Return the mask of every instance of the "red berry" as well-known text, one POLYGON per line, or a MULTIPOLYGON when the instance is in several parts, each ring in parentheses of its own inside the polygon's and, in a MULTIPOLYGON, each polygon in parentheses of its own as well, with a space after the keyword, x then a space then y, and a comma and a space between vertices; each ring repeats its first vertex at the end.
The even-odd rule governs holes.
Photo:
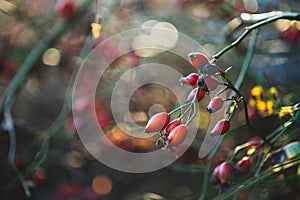
POLYGON ((178 126, 173 129, 168 136, 169 144, 170 148, 171 147, 177 146, 183 142, 187 135, 188 130, 186 125, 182 124, 178 126))
POLYGON ((187 84, 191 86, 196 86, 199 78, 199 75, 195 73, 190 73, 192 74, 187 75, 189 76, 183 77, 180 79, 180 82, 183 86, 183 84, 187 84))
POLYGON ((166 127, 165 130, 166 133, 170 133, 173 129, 181 124, 179 120, 177 119, 172 120, 166 127))
POLYGON ((233 172, 233 168, 231 164, 227 162, 222 162, 224 163, 221 163, 219 168, 219 172, 218 176, 221 182, 221 183, 225 183, 228 182, 229 178, 232 176, 233 172))
MULTIPOLYGON (((186 101, 190 101, 194 99, 192 98, 194 98, 196 94, 198 89, 196 88, 192 90, 188 96, 186 100, 186 101)), ((202 100, 203 99, 205 95, 205 91, 201 89, 199 89, 198 96, 197 95, 197 100, 198 102, 202 100)))
POLYGON ((219 97, 214 97, 209 103, 207 107, 207 111, 210 113, 212 113, 218 111, 223 105, 223 99, 219 97))
POLYGON ((220 135, 225 133, 229 130, 230 126, 230 121, 229 121, 225 119, 221 120, 220 120, 210 132, 211 135, 220 135))
POLYGON ((200 70, 200 66, 204 64, 209 63, 209 61, 208 57, 201 53, 193 52, 192 52, 188 54, 188 56, 190 63, 195 69, 200 70))
POLYGON ((160 112, 162 113, 158 113, 151 117, 146 126, 145 131, 147 133, 152 132, 156 132, 161 130, 166 127, 167 124, 169 123, 170 119, 169 115, 165 112, 160 112))
POLYGON ((299 37, 299 33, 297 29, 298 28, 296 28, 292 26, 290 27, 284 31, 282 32, 281 33, 281 38, 286 41, 290 43, 291 44, 295 44, 297 41, 299 37))
POLYGON ((220 182, 219 179, 219 175, 220 165, 216 166, 216 167, 213 172, 211 178, 210 176, 210 181, 214 184, 218 184, 220 182))
POLYGON ((57 8, 57 10, 60 15, 64 18, 69 19, 73 17, 74 15, 76 10, 74 1, 72 0, 62 0, 58 3, 57 8))
POLYGON ((211 91, 215 90, 218 86, 218 84, 217 79, 211 76, 207 76, 205 79, 205 84, 210 91, 211 91))
POLYGON ((47 179, 47 173, 45 169, 43 168, 39 168, 41 167, 37 168, 35 172, 34 173, 34 178, 35 182, 39 183, 47 179))
POLYGON ((238 161, 235 167, 237 170, 244 174, 248 174, 250 171, 251 165, 251 161, 250 157, 244 157, 239 161, 238 161))

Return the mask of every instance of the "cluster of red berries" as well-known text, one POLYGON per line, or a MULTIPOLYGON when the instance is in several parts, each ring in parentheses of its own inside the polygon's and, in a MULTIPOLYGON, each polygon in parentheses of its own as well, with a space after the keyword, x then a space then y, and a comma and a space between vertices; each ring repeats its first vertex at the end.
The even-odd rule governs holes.
POLYGON ((255 137, 253 138, 252 138, 246 143, 242 145, 245 152, 244 151, 244 156, 239 160, 234 163, 235 162, 229 162, 225 161, 215 167, 211 177, 211 182, 215 184, 225 184, 229 183, 232 178, 235 175, 246 175, 250 173, 253 163, 257 161, 258 157, 259 157, 264 153, 264 149, 268 147, 267 143, 262 146, 261 147, 261 143, 264 141, 259 137, 255 137))
MULTIPOLYGON (((182 85, 186 84, 192 87, 195 87, 189 94, 186 100, 187 103, 195 104, 199 102, 211 91, 216 90, 218 86, 218 80, 213 76, 221 70, 214 64, 210 62, 208 58, 202 53, 197 53, 193 52, 188 55, 189 60, 192 67, 196 69, 198 73, 192 73, 184 77, 179 80, 182 85)), ((175 147, 183 142, 187 135, 188 129, 187 127, 192 120, 188 120, 183 124, 183 115, 176 118, 172 118, 171 114, 173 114, 175 110, 180 110, 177 108, 169 113, 163 112, 157 114, 151 117, 146 126, 145 131, 146 133, 155 132, 160 132, 160 137, 157 141, 157 147, 175 147)), ((214 127, 210 132, 210 134, 215 135, 219 135, 223 134, 228 131, 230 127, 230 123, 228 119, 223 119, 216 123, 214 127)), ((206 109, 209 113, 213 113, 221 109, 223 105, 224 101, 221 97, 217 96, 212 98, 208 105, 206 109)))
POLYGON ((237 162, 238 163, 233 164, 229 162, 225 161, 220 164, 217 166, 215 168, 211 177, 211 181, 216 184, 220 183, 223 184, 229 183, 230 179, 232 178, 234 174, 245 174, 243 175, 249 174, 251 168, 252 162, 250 157, 248 156, 246 156, 237 162))

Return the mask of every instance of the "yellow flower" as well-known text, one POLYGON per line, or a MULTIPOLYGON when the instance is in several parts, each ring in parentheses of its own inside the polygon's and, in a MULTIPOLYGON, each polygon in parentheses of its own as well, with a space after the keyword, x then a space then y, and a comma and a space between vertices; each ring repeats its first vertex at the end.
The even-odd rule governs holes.
POLYGON ((95 39, 96 37, 96 39, 100 37, 100 32, 102 28, 102 25, 97 23, 93 23, 91 24, 92 30, 92 32, 95 39))
POLYGON ((275 100, 268 100, 266 103, 267 113, 270 115, 273 113, 274 101, 275 100))
POLYGON ((256 99, 261 99, 261 96, 263 92, 263 90, 262 86, 258 85, 254 87, 253 87, 251 91, 251 95, 254 97, 256 97, 256 99))
POLYGON ((293 116, 295 108, 294 110, 294 106, 285 106, 281 107, 281 108, 278 114, 280 118, 281 118, 287 115, 293 116))
POLYGON ((256 103, 256 107, 258 110, 263 112, 266 111, 266 102, 261 100, 257 100, 256 103))

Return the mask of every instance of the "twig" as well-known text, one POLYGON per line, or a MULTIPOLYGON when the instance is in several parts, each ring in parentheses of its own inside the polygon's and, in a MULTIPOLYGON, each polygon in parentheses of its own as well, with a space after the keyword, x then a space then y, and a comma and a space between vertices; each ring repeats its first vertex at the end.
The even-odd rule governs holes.
POLYGON ((262 26, 280 19, 299 20, 300 20, 300 15, 299 13, 285 12, 281 12, 276 16, 274 16, 272 17, 256 23, 250 26, 246 27, 245 26, 245 30, 241 35, 241 36, 236 39, 236 40, 214 55, 212 56, 215 60, 219 59, 222 55, 237 45, 242 41, 243 41, 248 34, 255 29, 256 29, 262 26))
POLYGON ((82 49, 74 69, 67 88, 66 91, 64 100, 62 108, 60 113, 56 120, 55 120, 46 132, 48 137, 45 139, 42 145, 40 150, 36 155, 35 159, 34 160, 31 164, 27 172, 28 174, 32 173, 35 169, 41 165, 41 164, 45 159, 49 151, 50 145, 50 140, 57 135, 63 126, 66 119, 69 115, 71 109, 72 93, 73 88, 76 76, 81 64, 81 62, 88 54, 92 48, 94 44, 95 39, 92 35, 91 33, 90 33, 86 42, 83 48, 82 49))

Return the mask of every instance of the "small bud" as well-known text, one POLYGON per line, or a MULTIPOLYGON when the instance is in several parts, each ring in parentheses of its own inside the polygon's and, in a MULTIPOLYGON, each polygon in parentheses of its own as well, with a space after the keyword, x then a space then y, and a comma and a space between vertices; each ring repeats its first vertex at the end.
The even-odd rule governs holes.
POLYGON ((166 127, 165 130, 166 133, 170 133, 173 129, 181 124, 179 120, 177 119, 172 120, 166 127))
POLYGON ((229 130, 230 126, 230 121, 229 121, 225 119, 221 120, 220 120, 210 132, 211 135, 221 135, 225 133, 229 130))
MULTIPOLYGON (((197 92, 197 88, 196 88, 192 90, 188 96, 186 100, 187 102, 193 100, 193 99, 195 96, 197 92)), ((201 89, 199 89, 198 96, 197 95, 197 100, 198 102, 202 100, 203 99, 205 95, 205 91, 201 89)))
POLYGON ((250 171, 251 165, 251 161, 250 157, 244 157, 239 161, 238 161, 235 167, 237 170, 244 174, 248 174, 250 171))
POLYGON ((184 141, 187 135, 188 130, 186 125, 182 124, 178 126, 173 129, 168 136, 169 144, 170 147, 178 146, 180 144, 184 141))
POLYGON ((158 113, 151 117, 146 126, 145 131, 147 133, 152 132, 156 132, 161 130, 169 123, 170 119, 169 115, 165 112, 160 112, 162 113, 158 113))
POLYGON ((195 69, 200 70, 200 66, 206 64, 204 63, 209 63, 209 61, 208 57, 201 53, 193 52, 192 52, 188 54, 188 56, 190 63, 195 69))
POLYGON ((208 112, 211 113, 218 111, 223 105, 223 99, 219 97, 214 97, 209 103, 206 109, 207 109, 208 112))
POLYGON ((218 176, 221 182, 221 183, 225 183, 228 182, 228 181, 232 175, 233 173, 233 168, 231 164, 227 162, 222 162, 224 163, 221 163, 219 168, 219 172, 218 176))
POLYGON ((180 80, 181 85, 186 84, 190 85, 191 86, 196 86, 197 84, 198 78, 199 80, 199 75, 195 73, 192 73, 187 76, 185 77, 182 77, 180 80))

